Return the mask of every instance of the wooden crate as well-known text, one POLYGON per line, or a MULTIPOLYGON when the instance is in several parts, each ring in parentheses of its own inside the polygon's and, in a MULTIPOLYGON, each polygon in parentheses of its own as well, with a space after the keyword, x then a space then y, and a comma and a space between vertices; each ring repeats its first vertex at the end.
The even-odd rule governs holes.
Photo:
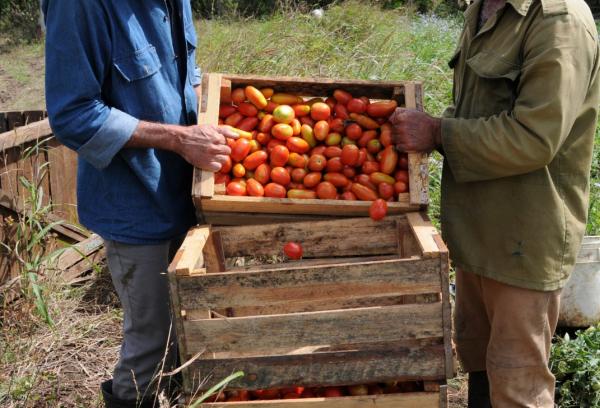
MULTIPOLYGON (((267 222, 296 221, 300 220, 321 219, 325 217, 352 217, 368 215, 369 202, 359 201, 327 200, 308 200, 227 196, 221 191, 216 193, 213 173, 195 169, 192 195, 197 209, 202 213, 205 221, 210 224, 227 225, 261 224, 267 222)), ((339 88, 344 89, 356 95, 366 96, 372 99, 395 99, 399 106, 422 110, 422 85, 417 82, 395 82, 371 81, 315 79, 280 77, 240 76, 221 74, 205 74, 202 83, 202 97, 199 103, 199 123, 217 124, 220 101, 229 102, 232 88, 243 87, 250 84, 259 88, 272 87, 278 92, 294 93, 307 97, 332 95, 333 91, 339 88)), ((424 210, 428 203, 428 156, 422 153, 409 153, 409 193, 400 194, 397 202, 389 203, 388 212, 394 214, 424 210)))
POLYGON ((388 394, 380 396, 265 402, 204 404, 205 407, 337 407, 439 407, 445 400, 444 381, 454 373, 451 339, 450 306, 448 292, 448 252, 442 240, 424 214, 418 212, 387 217, 378 223, 366 218, 358 218, 238 227, 197 227, 190 231, 169 269, 170 288, 182 361, 191 361, 184 370, 184 390, 189 395, 198 388, 205 389, 235 371, 242 370, 247 374, 229 386, 233 388, 258 389, 296 385, 311 386, 330 386, 392 381, 424 381, 442 384, 441 388, 410 394, 388 394), (305 257, 300 261, 271 264, 264 260, 281 255, 283 244, 290 241, 302 242, 305 257), (255 257, 254 265, 231 266, 232 259, 247 256, 255 257))

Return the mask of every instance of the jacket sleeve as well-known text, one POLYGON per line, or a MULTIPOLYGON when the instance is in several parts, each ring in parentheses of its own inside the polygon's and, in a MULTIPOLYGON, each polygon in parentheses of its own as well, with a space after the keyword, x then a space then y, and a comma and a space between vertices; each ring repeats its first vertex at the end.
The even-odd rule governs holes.
POLYGON ((541 20, 532 30, 524 44, 523 61, 514 109, 491 117, 475 119, 442 118, 442 142, 446 159, 457 182, 468 182, 494 179, 528 173, 547 166, 553 159, 571 130, 585 100, 592 76, 595 72, 598 46, 596 41, 586 28, 571 15, 562 15, 541 20))
POLYGON ((99 169, 106 167, 127 142, 139 123, 137 119, 122 111, 108 106, 102 97, 102 85, 109 72, 112 63, 110 30, 108 17, 100 1, 78 0, 47 0, 45 7, 47 25, 46 48, 46 101, 50 123, 57 139, 78 153, 80 157, 99 169))

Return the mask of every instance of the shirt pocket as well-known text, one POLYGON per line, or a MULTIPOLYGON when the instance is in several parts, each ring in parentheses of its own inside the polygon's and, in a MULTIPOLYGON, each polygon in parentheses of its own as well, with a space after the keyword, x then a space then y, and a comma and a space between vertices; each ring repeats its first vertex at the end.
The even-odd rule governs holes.
POLYGON ((518 82, 520 76, 521 66, 489 52, 480 52, 465 61, 475 75, 473 91, 474 102, 476 117, 486 117, 496 115, 504 111, 510 112, 513 110, 517 92, 518 82))
POLYGON ((161 121, 165 110, 161 102, 161 98, 156 96, 163 93, 164 79, 161 74, 162 65, 156 49, 153 45, 148 45, 131 53, 113 60, 114 73, 113 80, 116 86, 112 87, 115 99, 119 101, 120 108, 137 118, 143 120, 161 121))

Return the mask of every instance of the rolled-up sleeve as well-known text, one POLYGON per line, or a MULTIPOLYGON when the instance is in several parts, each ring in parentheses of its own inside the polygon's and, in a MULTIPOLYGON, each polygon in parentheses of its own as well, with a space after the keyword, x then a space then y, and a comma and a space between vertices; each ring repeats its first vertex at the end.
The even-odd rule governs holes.
POLYGON ((63 0, 47 0, 45 4, 45 14, 47 26, 46 47, 46 103, 51 126, 58 140, 75 151, 85 160, 95 167, 100 169, 109 165, 113 158, 125 145, 138 125, 138 119, 106 104, 102 97, 102 83, 106 77, 112 61, 111 52, 111 42, 108 19, 101 2, 97 1, 63 0))
POLYGON ((194 80, 192 84, 195 87, 200 85, 201 84, 202 76, 202 71, 200 67, 196 67, 195 70, 194 80))
POLYGON ((445 156, 456 182, 466 182, 488 180, 528 173, 547 166, 552 160, 571 130, 584 102, 596 61, 597 47, 594 39, 584 26, 571 15, 543 19, 532 30, 525 43, 523 63, 514 109, 488 118, 470 119, 450 118, 446 115, 442 122, 442 139, 445 156))

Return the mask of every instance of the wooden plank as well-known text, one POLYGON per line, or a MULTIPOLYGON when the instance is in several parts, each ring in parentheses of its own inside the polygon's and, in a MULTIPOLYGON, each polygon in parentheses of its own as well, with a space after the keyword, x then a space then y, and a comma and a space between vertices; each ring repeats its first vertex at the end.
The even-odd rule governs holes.
POLYGON ((20 149, 16 148, 12 148, 0 152, 0 187, 6 195, 10 195, 13 199, 17 199, 19 196, 20 187, 19 176, 23 173, 19 166, 20 156, 20 149))
POLYGON ((341 218, 330 215, 321 215, 299 214, 256 213, 238 212, 234 213, 228 212, 198 212, 198 217, 203 219, 205 223, 213 225, 224 226, 260 225, 266 224, 295 222, 304 221, 314 221, 341 218))
POLYGON ((316 303, 311 307, 310 302, 323 301, 322 307, 327 304, 377 296, 399 296, 426 293, 436 293, 441 291, 441 283, 439 275, 439 260, 429 259, 420 261, 396 259, 398 260, 356 262, 335 264, 320 266, 295 267, 287 265, 269 270, 210 274, 195 278, 180 277, 178 289, 182 307, 187 310, 208 308, 213 310, 253 308, 279 308, 289 312, 313 310, 320 305, 316 303))
POLYGON ((44 120, 32 123, 4 133, 0 134, 0 150, 5 150, 13 147, 20 146, 28 142, 49 137, 53 134, 48 119, 44 119, 44 120))
POLYGON ((226 270, 221 235, 219 231, 215 230, 216 231, 211 231, 209 235, 203 250, 203 255, 207 273, 223 272, 226 270))
POLYGON ((442 311, 440 302, 430 304, 406 305, 286 314, 245 317, 217 318, 184 322, 184 329, 188 337, 188 353, 194 353, 206 349, 207 353, 219 353, 233 359, 240 355, 251 356, 259 356, 265 354, 287 354, 296 353, 299 348, 310 346, 319 346, 358 345, 376 342, 395 342, 403 340, 443 337, 443 328, 441 320, 442 311), (257 336, 262 338, 257 342, 257 336))
POLYGON ((275 224, 260 226, 222 227, 214 228, 221 232, 225 257, 250 255, 257 256, 281 255, 285 244, 291 241, 302 243, 304 258, 324 257, 324 258, 349 256, 382 255, 397 253, 397 238, 396 219, 406 222, 402 216, 388 216, 383 220, 375 222, 368 218, 362 218, 296 223, 281 225, 275 224))
POLYGON ((439 396, 439 405, 437 405, 441 408, 448 408, 448 396, 447 385, 445 385, 440 387, 439 396))
POLYGON ((48 150, 49 172, 51 197, 53 205, 53 211, 62 218, 70 222, 77 223, 77 201, 76 197, 77 183, 77 154, 61 144, 55 139, 48 141, 48 150))
POLYGON ((427 258, 432 257, 439 257, 440 253, 439 248, 433 237, 439 234, 433 225, 422 217, 421 213, 410 213, 406 215, 408 222, 416 237, 422 252, 423 256, 427 258))
POLYGON ((90 237, 83 241, 74 245, 63 252, 57 260, 56 268, 60 270, 65 270, 77 263, 88 256, 102 248, 104 243, 102 238, 96 234, 92 234, 90 237))
POLYGON ((445 355, 446 378, 448 379, 453 378, 456 374, 456 367, 454 363, 454 352, 452 346, 452 312, 450 300, 449 285, 449 251, 439 234, 434 234, 434 240, 440 252, 440 276, 442 292, 442 306, 444 335, 445 355))
MULTIPOLYGON (((185 364, 188 356, 187 347, 187 338, 183 326, 183 317, 184 311, 181 307, 178 286, 178 277, 172 268, 178 257, 182 255, 179 249, 169 268, 169 273, 167 274, 169 281, 170 303, 176 331, 177 335, 178 349, 179 356, 181 361, 180 365, 185 364)), ((183 388, 187 390, 192 390, 194 377, 190 367, 188 367, 183 370, 183 388)))
POLYGON ((220 92, 220 103, 231 103, 232 101, 231 99, 232 85, 230 80, 223 78, 221 79, 220 92))
MULTIPOLYGON (((201 388, 206 389, 232 373, 240 370, 247 374, 229 385, 231 388, 252 389, 274 388, 291 384, 301 384, 305 386, 324 386, 393 381, 434 380, 444 379, 443 344, 419 347, 385 347, 363 350, 355 350, 292 355, 252 357, 233 359, 208 359, 198 360, 191 364, 189 373, 198 378, 211 378, 201 388)), ((184 389, 188 394, 196 390, 184 389)))
POLYGON ((410 152, 408 154, 409 178, 409 183, 410 205, 421 205, 426 206, 429 202, 429 172, 428 153, 410 152))
POLYGON ((175 258, 176 262, 174 265, 175 274, 184 276, 192 274, 192 271, 196 271, 204 266, 204 260, 203 251, 210 232, 208 225, 191 229, 188 233, 178 252, 180 255, 175 258))
POLYGON ((440 396, 438 392, 421 392, 422 393, 387 394, 357 397, 321 398, 311 398, 284 400, 236 402, 208 403, 204 403, 199 407, 204 408, 314 408, 438 408, 440 396))

